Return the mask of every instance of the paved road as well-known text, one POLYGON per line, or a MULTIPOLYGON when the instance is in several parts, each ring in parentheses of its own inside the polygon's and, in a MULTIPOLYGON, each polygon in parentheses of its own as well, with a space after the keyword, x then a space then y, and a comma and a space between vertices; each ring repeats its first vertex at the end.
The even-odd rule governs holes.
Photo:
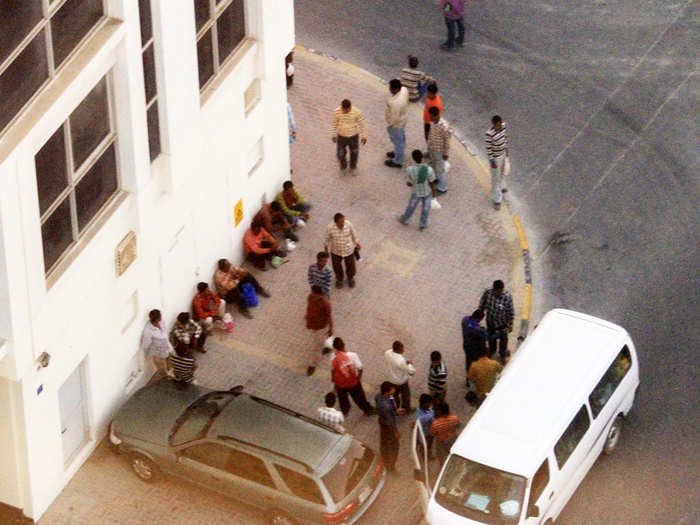
POLYGON ((697 103, 699 89, 698 66, 700 1, 599 0, 467 2, 468 31, 464 48, 454 53, 444 53, 438 47, 444 36, 444 25, 433 0, 377 0, 365 2, 296 0, 297 42, 345 58, 385 78, 396 76, 408 53, 418 54, 426 70, 438 79, 450 120, 478 147, 491 114, 499 113, 510 123, 514 172, 508 204, 526 218, 534 258, 537 303, 535 317, 555 305, 578 309, 620 323, 630 331, 642 359, 643 383, 633 415, 629 419, 619 453, 596 464, 561 516, 561 523, 645 524, 700 523, 698 383, 699 295, 697 291, 700 236, 697 205, 699 199, 697 103))

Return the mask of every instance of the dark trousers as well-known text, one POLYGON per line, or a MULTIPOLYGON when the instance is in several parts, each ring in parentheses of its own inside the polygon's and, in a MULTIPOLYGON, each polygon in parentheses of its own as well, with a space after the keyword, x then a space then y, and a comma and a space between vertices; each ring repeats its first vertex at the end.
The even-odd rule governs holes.
POLYGON ((345 273, 343 269, 343 260, 348 279, 353 279, 356 273, 356 261, 354 253, 344 257, 331 253, 331 259, 333 270, 336 276, 336 280, 342 282, 344 279, 345 273))
POLYGON ((429 123, 424 123, 424 133, 426 142, 428 141, 431 124, 429 123))
POLYGON ((389 470, 394 470, 396 461, 398 456, 399 444, 398 432, 396 428, 386 425, 380 425, 380 454, 385 467, 389 470))
POLYGON ((189 348, 195 350, 203 350, 205 342, 207 338, 206 332, 203 329, 198 339, 192 338, 188 344, 185 343, 179 340, 175 341, 175 349, 178 354, 179 355, 183 353, 184 348, 189 348))
POLYGON ((445 17, 445 21, 447 28, 447 40, 444 44, 449 48, 453 48, 455 43, 462 44, 464 40, 465 26, 463 17, 455 20, 445 17), (455 33, 457 33, 456 38, 455 33))
POLYGON ((492 356, 498 351, 499 356, 502 363, 505 364, 505 361, 508 343, 508 331, 503 327, 497 328, 487 322, 487 332, 490 337, 488 342, 489 346, 489 351, 492 356))
POLYGON ((355 169, 357 165, 359 153, 359 135, 355 135, 351 137, 347 137, 337 136, 337 156, 340 162, 341 169, 347 169, 346 151, 349 146, 350 152, 350 169, 355 169))
POLYGON ((371 405, 368 402, 362 385, 359 381, 355 386, 348 388, 335 387, 337 394, 341 411, 345 415, 347 415, 351 409, 348 395, 352 398, 355 403, 365 414, 369 414, 372 409, 371 405))
POLYGON ((289 222, 286 216, 280 215, 272 219, 272 225, 276 226, 281 225, 282 229, 278 231, 286 238, 291 240, 295 242, 299 240, 298 237, 292 230, 293 223, 289 222), (285 229, 283 228, 288 227, 285 229))
POLYGON ((408 380, 406 382, 400 385, 394 385, 396 389, 395 395, 397 403, 397 407, 405 409, 406 411, 410 411, 411 407, 411 395, 408 380))
MULTIPOLYGON (((303 213, 307 212, 311 209, 311 205, 307 203, 297 204, 288 207, 289 209, 295 211, 303 213)), ((299 218, 302 218, 296 215, 285 215, 290 224, 296 225, 299 218)))
POLYGON ((240 289, 241 285, 247 283, 252 285, 258 295, 262 289, 262 287, 254 276, 248 274, 240 280, 238 285, 228 292, 224 298, 227 303, 236 303, 241 312, 247 311, 248 309, 240 289))

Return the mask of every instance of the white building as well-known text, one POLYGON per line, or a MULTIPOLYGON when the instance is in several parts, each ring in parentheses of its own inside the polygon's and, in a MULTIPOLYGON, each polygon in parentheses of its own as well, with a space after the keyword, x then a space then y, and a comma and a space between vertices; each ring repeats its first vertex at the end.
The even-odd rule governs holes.
POLYGON ((243 233, 263 200, 272 200, 289 173, 284 57, 294 45, 293 0, 25 0, 0 4, 0 502, 37 520, 105 434, 111 415, 130 393, 145 383, 153 370, 138 347, 148 310, 159 307, 170 324, 179 311, 187 310, 197 281, 210 281, 218 257, 241 261, 243 233))

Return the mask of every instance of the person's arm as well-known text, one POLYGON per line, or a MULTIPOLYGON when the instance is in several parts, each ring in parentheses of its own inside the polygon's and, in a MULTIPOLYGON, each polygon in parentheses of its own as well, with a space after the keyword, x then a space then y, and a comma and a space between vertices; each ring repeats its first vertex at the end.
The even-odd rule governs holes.
POLYGON ((361 247, 357 239, 357 237, 355 233, 354 227, 351 223, 349 226, 352 240, 358 250, 362 248, 361 247))
POLYGON ((494 155, 493 150, 493 138, 489 129, 486 133, 485 142, 487 154, 491 168, 496 168, 496 164, 494 155))
POLYGON ((385 106, 385 111, 384 115, 385 117, 385 121, 388 126, 391 126, 391 112, 392 114, 391 105, 389 101, 385 106))
POLYGON ((141 345, 144 350, 149 350, 151 346, 152 342, 152 329, 148 326, 147 325, 143 332, 142 336, 141 345))
POLYGON ((449 153, 451 134, 450 130, 446 124, 444 124, 443 133, 443 159, 446 160, 448 159, 449 153))
POLYGON ((331 130, 332 141, 335 142, 337 141, 337 135, 338 137, 337 131, 339 120, 339 115, 337 110, 336 110, 333 115, 331 130))
POLYGON ((358 111, 357 112, 357 122, 360 132, 361 143, 364 145, 367 141, 366 135, 365 122, 362 112, 358 111))
POLYGON ((194 325, 195 329, 193 336, 194 339, 198 339, 201 335, 202 331, 200 324, 192 320, 189 321, 194 325))
POLYGON ((513 326, 514 314, 514 309, 512 297, 509 293, 506 299, 505 303, 506 309, 506 315, 507 329, 509 332, 512 331, 513 326))
POLYGON ((490 290, 486 290, 482 295, 482 296, 479 303, 479 309, 485 312, 487 311, 486 302, 487 304, 487 298, 490 290))
POLYGON ((270 248, 263 248, 264 252, 261 253, 268 253, 277 249, 277 242, 275 238, 264 228, 262 228, 261 231, 264 238, 266 240, 271 244, 270 248))
POLYGON ((288 207, 284 198, 283 192, 281 192, 276 196, 276 201, 280 204, 283 214, 290 216, 298 216, 302 213, 294 210, 293 210, 288 207))
POLYGON ((326 230, 324 240, 324 251, 328 253, 331 239, 331 229, 332 225, 329 225, 326 230))
POLYGON ((288 117, 289 123, 289 127, 291 131, 291 134, 294 138, 296 135, 296 130, 297 132, 296 124, 292 109, 290 104, 288 102, 287 107, 288 117))

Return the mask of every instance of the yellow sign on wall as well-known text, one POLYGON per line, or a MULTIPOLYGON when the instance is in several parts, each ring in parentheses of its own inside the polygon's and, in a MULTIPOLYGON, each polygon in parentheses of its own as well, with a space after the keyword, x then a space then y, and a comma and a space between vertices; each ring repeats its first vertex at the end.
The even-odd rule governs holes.
POLYGON ((239 224, 243 219, 244 214, 243 209, 243 203, 242 199, 239 199, 239 200, 234 207, 234 226, 238 226, 239 224))

